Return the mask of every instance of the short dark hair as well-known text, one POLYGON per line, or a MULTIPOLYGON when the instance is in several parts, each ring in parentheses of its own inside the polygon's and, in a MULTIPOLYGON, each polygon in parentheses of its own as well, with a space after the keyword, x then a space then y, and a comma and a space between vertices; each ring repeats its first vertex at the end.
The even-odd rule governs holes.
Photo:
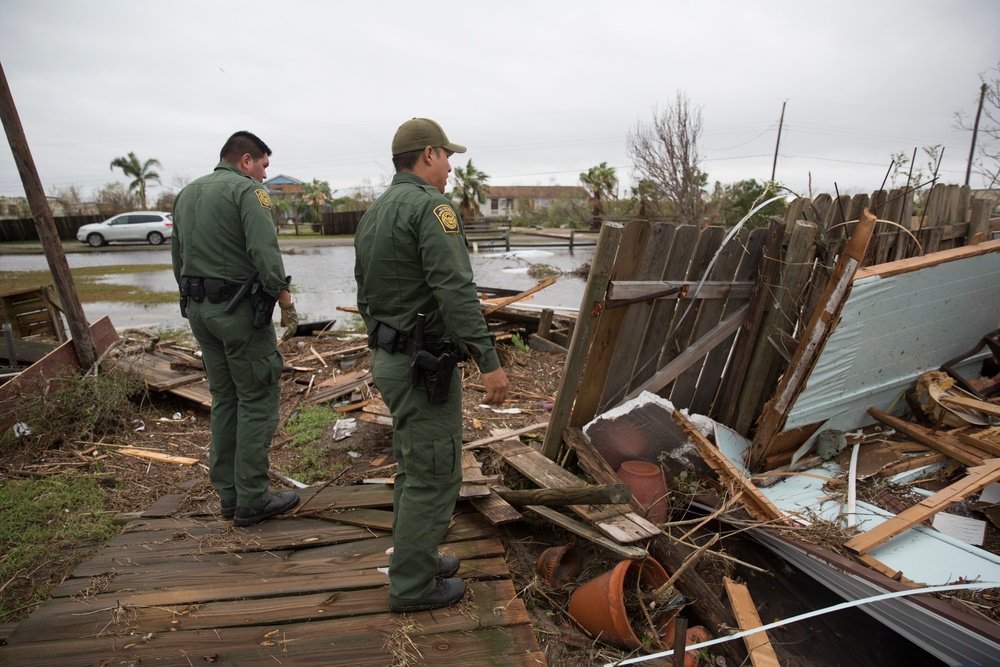
POLYGON ((392 157, 393 164, 397 173, 412 171, 424 149, 418 149, 397 154, 392 157))
POLYGON ((253 160, 258 160, 266 155, 270 156, 273 152, 259 137, 248 131, 238 131, 229 137, 220 152, 220 160, 235 163, 245 154, 249 154, 253 160))

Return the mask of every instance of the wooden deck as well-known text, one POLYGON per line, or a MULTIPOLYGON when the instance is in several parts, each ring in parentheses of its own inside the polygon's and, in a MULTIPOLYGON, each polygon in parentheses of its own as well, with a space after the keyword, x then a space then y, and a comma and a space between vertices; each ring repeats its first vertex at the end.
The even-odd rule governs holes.
POLYGON ((448 609, 402 615, 390 612, 387 602, 386 550, 391 544, 391 488, 366 485, 299 490, 303 502, 292 517, 274 519, 249 528, 235 528, 203 508, 179 508, 180 496, 161 499, 58 587, 51 597, 15 628, 0 651, 0 665, 65 666, 78 665, 308 665, 316 667, 401 664, 545 666, 525 608, 514 588, 496 528, 462 503, 441 551, 463 558, 459 575, 468 581, 470 592, 462 602, 448 609))

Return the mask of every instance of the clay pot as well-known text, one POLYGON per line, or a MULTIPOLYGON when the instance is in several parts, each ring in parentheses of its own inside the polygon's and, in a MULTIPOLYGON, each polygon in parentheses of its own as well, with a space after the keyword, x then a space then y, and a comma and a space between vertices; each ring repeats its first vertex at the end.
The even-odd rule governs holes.
MULTIPOLYGON (((705 627, 701 626, 692 626, 687 629, 685 637, 685 647, 707 641, 712 638, 705 627)), ((668 648, 675 648, 673 645, 675 634, 675 619, 672 618, 664 627, 661 635, 668 648)), ((698 654, 695 652, 685 653, 685 655, 683 663, 684 667, 695 667, 698 662, 698 654)))
POLYGON ((622 463, 617 473, 620 478, 630 487, 634 498, 644 509, 648 518, 655 523, 662 523, 667 520, 669 509, 668 498, 662 472, 660 466, 645 461, 635 460, 630 460, 622 463))
MULTIPOLYGON (((651 557, 641 561, 624 559, 611 570, 580 586, 571 596, 569 610, 571 616, 594 637, 604 642, 630 649, 643 648, 642 643, 632 627, 625 608, 623 586, 627 572, 632 569, 638 572, 642 594, 650 595, 670 578, 662 566, 651 557)), ((658 648, 654 646, 645 646, 646 650, 658 648)))
POLYGON ((561 588, 577 576, 582 568, 583 560, 583 551, 571 543, 563 546, 551 547, 544 550, 536 562, 535 571, 540 581, 550 588, 557 589, 561 588))

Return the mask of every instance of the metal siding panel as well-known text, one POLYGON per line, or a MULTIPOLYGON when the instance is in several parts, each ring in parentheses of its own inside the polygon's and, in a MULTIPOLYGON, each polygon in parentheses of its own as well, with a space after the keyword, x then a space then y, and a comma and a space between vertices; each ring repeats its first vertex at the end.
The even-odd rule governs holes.
MULTIPOLYGON (((902 392, 912 386, 918 376, 973 348, 982 337, 1000 326, 1000 253, 991 253, 932 266, 888 277, 870 276, 855 281, 838 323, 827 342, 804 389, 793 405, 784 428, 788 430, 828 420, 827 428, 850 430, 872 423, 866 409, 873 406, 888 412, 902 392)), ((975 371, 979 357, 964 364, 960 369, 967 373, 975 371)))

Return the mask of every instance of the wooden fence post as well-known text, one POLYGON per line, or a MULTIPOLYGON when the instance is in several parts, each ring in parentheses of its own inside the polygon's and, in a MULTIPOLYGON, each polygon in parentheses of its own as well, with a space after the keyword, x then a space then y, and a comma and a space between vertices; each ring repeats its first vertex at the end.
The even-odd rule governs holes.
POLYGON ((795 397, 799 394, 817 359, 848 295, 855 274, 866 254, 875 224, 876 217, 866 210, 863 214, 835 267, 820 304, 804 331, 798 347, 772 399, 767 403, 761 416, 761 423, 754 437, 750 450, 750 468, 756 470, 762 466, 784 424, 795 397))
POLYGON ((818 227, 812 223, 801 220, 794 223, 786 250, 780 279, 776 284, 767 286, 773 291, 767 296, 772 302, 754 346, 750 364, 740 387, 733 421, 724 421, 741 434, 748 435, 755 418, 772 391, 782 371, 783 358, 773 339, 794 327, 797 300, 803 292, 803 287, 812 270, 811 266, 815 253, 815 244, 818 227))
POLYGON ((609 222, 602 226, 580 308, 581 317, 576 321, 566 357, 562 378, 542 448, 541 453, 551 459, 557 458, 562 440, 562 433, 568 424, 601 311, 624 228, 620 223, 609 222))
POLYGON ((0 65, 0 116, 15 160, 50 269, 67 317, 78 361, 85 370, 90 368, 97 360, 96 348, 74 284, 42 185, 38 176, 2 65, 0 65))

